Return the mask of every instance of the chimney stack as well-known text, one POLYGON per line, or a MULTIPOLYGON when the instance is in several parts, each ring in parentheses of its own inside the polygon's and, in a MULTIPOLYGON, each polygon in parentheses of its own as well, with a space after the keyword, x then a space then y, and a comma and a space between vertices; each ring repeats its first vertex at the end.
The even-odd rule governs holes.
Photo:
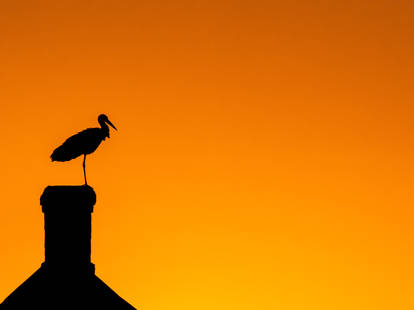
POLYGON ((48 186, 44 191, 41 197, 40 201, 44 215, 45 235, 45 261, 43 265, 46 269, 61 270, 65 270, 69 273, 77 273, 87 274, 94 273, 94 266, 91 262, 91 214, 96 201, 96 195, 93 189, 89 186, 48 186))
POLYGON ((136 310, 118 295, 98 277, 95 274, 94 264, 91 263, 91 216, 96 199, 96 194, 91 187, 84 185, 82 186, 48 186, 44 191, 40 200, 45 220, 45 261, 37 271, 8 296, 0 306, 1 310, 41 309, 45 310, 66 309, 91 309, 136 310))

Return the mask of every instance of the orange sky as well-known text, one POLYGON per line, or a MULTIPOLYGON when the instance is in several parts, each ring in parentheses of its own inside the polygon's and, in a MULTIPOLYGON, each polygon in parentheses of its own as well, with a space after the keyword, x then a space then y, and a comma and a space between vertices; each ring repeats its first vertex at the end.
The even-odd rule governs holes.
POLYGON ((414 309, 413 226, 414 144, 413 140, 414 6, 412 1, 387 0, 365 1, 249 1, 211 0, 153 1, 3 1, 0 5, 0 98, 1 102, 0 159, 2 164, 0 222, 0 297, 1 301, 42 264, 43 258, 43 217, 38 200, 45 186, 57 184, 83 184, 82 158, 66 163, 50 163, 49 156, 52 150, 72 134, 84 128, 97 126, 97 114, 105 112, 118 128, 87 161, 88 180, 99 196, 93 217, 92 256, 98 275, 136 308, 146 310, 177 309, 342 310, 414 309))

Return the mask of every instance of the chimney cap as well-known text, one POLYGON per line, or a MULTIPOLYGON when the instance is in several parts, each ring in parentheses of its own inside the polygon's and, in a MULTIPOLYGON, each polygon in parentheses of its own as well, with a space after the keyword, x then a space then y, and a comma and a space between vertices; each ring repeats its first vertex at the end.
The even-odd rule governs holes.
POLYGON ((93 207, 96 202, 96 195, 92 187, 85 185, 80 186, 50 186, 46 187, 40 199, 40 203, 42 206, 42 210, 44 213, 49 212, 89 212, 89 213, 93 212, 93 207))

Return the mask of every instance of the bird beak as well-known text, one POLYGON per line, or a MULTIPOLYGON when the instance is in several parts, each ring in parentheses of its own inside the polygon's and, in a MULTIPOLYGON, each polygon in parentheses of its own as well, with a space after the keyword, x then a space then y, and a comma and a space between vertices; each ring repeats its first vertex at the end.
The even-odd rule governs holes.
POLYGON ((106 123, 108 123, 113 129, 117 130, 117 129, 107 118, 106 123))

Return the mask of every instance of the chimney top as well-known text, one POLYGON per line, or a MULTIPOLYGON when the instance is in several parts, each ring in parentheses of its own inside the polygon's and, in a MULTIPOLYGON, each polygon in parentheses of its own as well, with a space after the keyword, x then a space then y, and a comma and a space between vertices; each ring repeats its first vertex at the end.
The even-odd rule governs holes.
POLYGON ((43 213, 50 212, 86 212, 93 213, 93 207, 96 201, 96 195, 92 187, 85 185, 81 186, 48 186, 44 191, 40 199, 40 204, 42 205, 42 209, 43 213))

